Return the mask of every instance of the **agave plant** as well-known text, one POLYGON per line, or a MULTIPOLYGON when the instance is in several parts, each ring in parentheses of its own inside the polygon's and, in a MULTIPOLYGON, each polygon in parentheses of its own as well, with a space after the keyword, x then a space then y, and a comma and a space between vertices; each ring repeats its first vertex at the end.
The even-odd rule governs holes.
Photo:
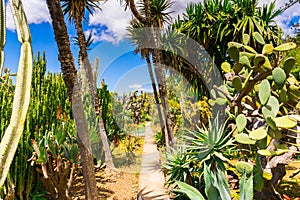
POLYGON ((224 163, 229 161, 224 155, 225 151, 233 147, 234 140, 231 136, 232 131, 228 133, 226 126, 226 122, 220 125, 218 115, 214 120, 210 119, 209 122, 209 128, 199 128, 198 131, 189 131, 191 135, 185 137, 187 141, 188 148, 197 158, 204 167, 204 171, 205 191, 208 199, 231 199, 228 184, 224 173, 225 169, 224 163))

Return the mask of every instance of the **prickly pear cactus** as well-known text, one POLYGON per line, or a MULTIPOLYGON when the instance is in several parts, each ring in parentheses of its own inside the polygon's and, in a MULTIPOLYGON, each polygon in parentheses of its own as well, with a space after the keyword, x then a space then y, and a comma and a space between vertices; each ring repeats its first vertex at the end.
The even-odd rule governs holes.
MULTIPOLYGON (((25 14, 23 8, 21 0, 10 0, 10 4, 12 11, 17 30, 18 35, 18 39, 22 44, 17 76, 16 86, 12 109, 12 113, 10 123, 1 141, 0 148, 0 187, 4 184, 11 164, 24 128, 24 124, 29 104, 30 98, 30 91, 32 71, 32 59, 31 38, 25 14)), ((5 25, 2 21, 1 26, 1 30, 2 32, 5 25)), ((4 2, 1 1, 2 10, 5 8, 4 2)), ((0 46, 4 44, 3 40, 2 38, 0 46)), ((1 56, 2 54, 2 48, 1 50, 1 56)))
MULTIPOLYGON (((295 63, 295 58, 291 57, 285 57, 288 51, 296 48, 296 44, 291 42, 282 44, 276 47, 271 44, 266 44, 262 36, 256 32, 253 37, 259 45, 255 49, 249 46, 249 37, 244 36, 243 44, 232 42, 228 43, 228 54, 230 57, 228 61, 222 64, 221 68, 226 79, 224 85, 220 86, 215 86, 213 91, 211 91, 213 99, 209 100, 211 104, 229 104, 227 113, 234 122, 233 127, 236 127, 235 138, 237 144, 248 145, 249 149, 253 153, 253 157, 246 155, 249 159, 256 163, 255 169, 254 180, 255 184, 254 188, 262 195, 267 194, 266 190, 274 187, 266 186, 277 184, 283 177, 285 169, 276 169, 280 166, 285 166, 297 150, 297 140, 299 140, 296 127, 300 122, 300 117, 295 108, 299 107, 300 93, 300 84, 291 73, 295 63), (267 161, 262 162, 261 157, 267 157, 267 161), (255 147, 252 150, 251 146, 255 147), (254 149, 258 150, 253 152, 254 149)), ((273 194, 276 195, 275 191, 267 191, 273 194)))

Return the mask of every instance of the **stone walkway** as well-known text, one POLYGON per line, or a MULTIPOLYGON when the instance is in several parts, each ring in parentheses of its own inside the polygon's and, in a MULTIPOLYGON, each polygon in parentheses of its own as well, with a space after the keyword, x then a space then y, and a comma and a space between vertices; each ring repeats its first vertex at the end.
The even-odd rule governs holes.
POLYGON ((146 125, 145 135, 145 139, 142 157, 142 161, 140 174, 139 187, 140 199, 147 200, 169 200, 167 193, 165 187, 164 189, 165 180, 164 176, 161 170, 160 161, 160 157, 159 152, 155 143, 154 137, 154 133, 153 133, 149 122, 147 122, 146 125))

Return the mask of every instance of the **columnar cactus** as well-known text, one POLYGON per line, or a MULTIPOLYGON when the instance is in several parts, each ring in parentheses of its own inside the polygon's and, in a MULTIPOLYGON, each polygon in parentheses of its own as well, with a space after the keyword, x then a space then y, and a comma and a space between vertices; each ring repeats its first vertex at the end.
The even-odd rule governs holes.
MULTIPOLYGON (((26 17, 21 0, 11 0, 9 1, 12 11, 13 17, 15 22, 18 35, 18 39, 22 45, 21 48, 21 52, 18 69, 16 85, 15 93, 13 103, 12 113, 10 123, 8 127, 5 132, 5 134, 1 141, 0 148, 0 187, 2 186, 6 179, 11 164, 24 128, 24 124, 30 100, 30 91, 32 71, 32 59, 31 38, 29 29, 26 17)), ((2 21, 1 26, 1 31, 5 30, 5 25, 2 21)), ((4 8, 4 1, 1 1, 1 7, 4 8)), ((1 45, 5 43, 2 37, 1 45)), ((1 52, 2 55, 2 49, 1 52)))
POLYGON ((6 40, 6 36, 5 19, 5 2, 4 0, 0 0, 0 78, 2 75, 2 71, 4 63, 4 53, 3 49, 5 45, 6 40))

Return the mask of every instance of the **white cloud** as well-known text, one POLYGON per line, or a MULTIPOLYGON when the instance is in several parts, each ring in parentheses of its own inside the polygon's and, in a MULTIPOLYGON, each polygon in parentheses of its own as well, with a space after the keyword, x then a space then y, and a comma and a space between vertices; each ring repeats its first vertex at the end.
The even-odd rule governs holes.
MULTIPOLYGON (((97 11, 94 15, 89 17, 89 25, 98 26, 100 27, 96 29, 93 27, 94 31, 94 35, 96 39, 95 41, 105 40, 106 41, 112 42, 116 44, 124 38, 126 34, 126 28, 129 22, 132 18, 131 14, 129 10, 125 12, 123 8, 118 1, 111 0, 101 5, 102 11, 97 11), (108 28, 105 31, 101 30, 101 26, 105 26, 108 28)), ((299 2, 293 6, 286 11, 275 19, 278 24, 283 30, 286 33, 291 34, 292 30, 288 26, 289 22, 291 21, 293 17, 299 16, 299 12, 296 11, 299 10, 299 2)), ((203 0, 186 0, 188 1, 180 0, 175 0, 172 8, 171 7, 172 14, 171 14, 173 18, 177 18, 178 14, 182 15, 187 5, 192 2, 197 3, 203 0)), ((277 0, 276 7, 275 9, 277 9, 285 4, 287 0, 277 0)), ((258 5, 260 5, 272 2, 274 0, 260 0, 258 5)))
MULTIPOLYGON (((297 2, 296 4, 289 8, 279 16, 275 18, 275 20, 280 28, 282 28, 283 32, 286 34, 292 35, 293 34, 293 30, 289 27, 289 23, 291 22, 294 17, 300 16, 299 10, 300 8, 300 3, 297 2)), ((277 0, 275 4, 275 10, 276 10, 285 5, 288 1, 286 0, 277 0)), ((275 0, 260 0, 260 4, 258 5, 268 4, 274 1, 275 0)))
MULTIPOLYGON (((39 24, 45 22, 51 22, 49 12, 45 0, 26 0, 26 3, 24 0, 23 3, 24 8, 27 18, 29 24, 39 24)), ((10 7, 8 1, 6 6, 7 14, 7 20, 6 24, 8 29, 11 30, 15 30, 15 27, 10 7)))
POLYGON ((138 90, 142 89, 143 86, 139 84, 132 84, 127 86, 129 87, 127 88, 138 90))
POLYGON ((107 26, 107 30, 103 31, 100 27, 99 28, 95 33, 96 38, 101 40, 105 40, 110 42, 117 43, 121 40, 123 39, 126 34, 126 27, 128 26, 128 22, 132 19, 131 14, 129 11, 124 12, 124 9, 117 0, 111 0, 101 4, 102 11, 97 10, 94 14, 89 16, 89 25, 92 26, 107 26))

